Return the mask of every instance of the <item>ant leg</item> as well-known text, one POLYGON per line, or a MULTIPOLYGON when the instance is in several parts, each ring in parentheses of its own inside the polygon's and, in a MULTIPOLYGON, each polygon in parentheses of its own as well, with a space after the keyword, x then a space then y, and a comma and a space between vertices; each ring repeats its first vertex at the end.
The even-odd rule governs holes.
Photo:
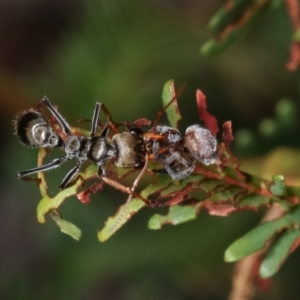
POLYGON ((64 133, 68 135, 71 135, 71 132, 69 124, 66 121, 62 116, 52 105, 49 100, 45 95, 42 100, 42 102, 46 105, 49 110, 53 115, 56 119, 58 121, 59 125, 64 133))
POLYGON ((152 130, 151 128, 149 132, 154 133, 158 124, 160 120, 162 115, 172 103, 176 102, 178 97, 179 97, 183 90, 185 86, 185 84, 183 84, 180 88, 176 94, 161 110, 157 112, 153 125, 152 130))
POLYGON ((139 175, 134 182, 132 187, 130 188, 125 186, 114 180, 107 177, 106 177, 104 168, 103 167, 104 164, 99 166, 98 175, 105 183, 111 186, 116 189, 128 194, 129 196, 126 202, 128 204, 132 197, 133 197, 137 198, 141 200, 148 206, 152 206, 152 203, 148 200, 144 198, 139 194, 134 192, 135 189, 138 183, 143 175, 147 169, 148 161, 148 156, 146 156, 146 161, 144 166, 142 170, 139 175))
POLYGON ((101 137, 106 138, 108 134, 109 130, 108 124, 107 122, 102 130, 101 134, 100 135, 101 137))
MULTIPOLYGON (((148 165, 148 161, 149 161, 148 155, 146 155, 145 158, 145 162, 144 166, 142 170, 139 174, 135 180, 128 193, 129 195, 125 203, 125 206, 127 206, 130 202, 133 196, 137 197, 137 194, 138 196, 138 198, 142 200, 146 205, 150 206, 152 205, 150 202, 134 192, 138 184, 142 177, 145 173, 147 169, 148 165)), ((127 187, 126 189, 128 189, 127 187)))
POLYGON ((23 171, 17 173, 17 177, 19 178, 40 172, 42 172, 57 168, 58 167, 64 162, 65 162, 66 158, 64 157, 59 159, 54 159, 54 160, 50 162, 35 168, 30 169, 23 171))
POLYGON ((117 123, 113 121, 112 117, 109 111, 103 103, 102 104, 101 109, 102 109, 108 121, 109 125, 115 133, 119 133, 118 126, 118 124, 117 123))
POLYGON ((98 117, 100 113, 101 108, 102 109, 107 119, 107 123, 109 126, 114 132, 115 133, 119 133, 118 127, 125 125, 123 124, 117 123, 113 120, 111 115, 109 111, 105 106, 104 104, 100 102, 96 102, 96 106, 94 112, 94 114, 92 120, 83 118, 79 119, 78 122, 92 122, 92 128, 91 133, 96 133, 96 130, 99 125, 99 123, 102 128, 101 120, 98 120, 98 117))
POLYGON ((153 157, 156 162, 158 160, 159 150, 160 146, 158 141, 154 140, 153 141, 153 147, 152 145, 153 157))
POLYGON ((170 165, 165 165, 165 169, 170 176, 171 176, 173 180, 180 180, 184 178, 192 173, 195 167, 194 165, 190 166, 186 166, 180 170, 178 171, 174 171, 171 167, 170 165))
POLYGON ((168 158, 163 162, 166 170, 172 178, 174 180, 180 180, 192 173, 195 167, 194 162, 186 159, 182 158, 179 152, 175 151, 176 152, 173 152, 169 158, 168 158))
POLYGON ((69 182, 76 176, 79 171, 81 167, 82 163, 83 162, 79 161, 74 168, 71 169, 67 174, 63 180, 60 186, 60 190, 61 190, 65 189, 69 182))
POLYGON ((152 204, 148 200, 144 198, 140 195, 131 190, 131 188, 125 186, 116 181, 109 178, 105 176, 102 176, 101 179, 107 184, 125 193, 129 194, 131 200, 132 196, 133 197, 137 198, 141 200, 147 205, 151 205, 152 204))
POLYGON ((99 115, 102 103, 98 102, 96 102, 96 103, 92 119, 91 132, 90 136, 93 137, 95 134, 97 130, 99 115))
MULTIPOLYGON (((145 156, 145 162, 142 170, 137 177, 134 182, 131 188, 131 191, 134 192, 134 191, 142 177, 145 173, 147 169, 149 160, 149 158, 147 154, 145 156)), ((129 197, 131 198, 131 194, 129 197)))

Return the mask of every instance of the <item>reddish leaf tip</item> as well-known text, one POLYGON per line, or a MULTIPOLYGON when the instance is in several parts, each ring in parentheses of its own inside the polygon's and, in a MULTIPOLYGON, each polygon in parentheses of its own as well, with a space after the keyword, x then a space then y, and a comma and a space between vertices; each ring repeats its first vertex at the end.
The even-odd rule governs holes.
POLYGON ((223 129, 222 138, 224 142, 227 145, 225 146, 229 146, 234 139, 232 132, 232 122, 230 121, 226 121, 223 125, 223 129))
POLYGON ((77 194, 77 198, 83 203, 86 204, 90 202, 90 198, 92 194, 96 194, 97 192, 103 188, 103 182, 97 182, 85 190, 77 194))
POLYGON ((211 132, 215 137, 216 135, 219 130, 217 119, 207 111, 207 107, 206 98, 205 94, 200 90, 197 90, 196 93, 196 98, 198 110, 199 118, 204 122, 206 126, 211 132))

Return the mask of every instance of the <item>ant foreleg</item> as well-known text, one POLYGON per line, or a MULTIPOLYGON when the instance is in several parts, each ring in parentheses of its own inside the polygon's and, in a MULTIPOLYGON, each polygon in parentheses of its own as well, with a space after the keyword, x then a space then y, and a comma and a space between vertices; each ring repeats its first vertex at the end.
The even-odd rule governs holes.
POLYGON ((99 115, 101 107, 102 104, 98 102, 96 102, 96 103, 92 119, 91 129, 91 133, 90 135, 92 138, 95 134, 97 130, 98 124, 99 115))
POLYGON ((96 105, 94 112, 94 114, 92 120, 90 119, 85 119, 83 118, 78 120, 78 122, 92 122, 92 126, 91 135, 92 136, 96 133, 96 130, 99 125, 99 123, 102 127, 101 120, 98 120, 101 108, 104 113, 107 119, 107 124, 109 124, 109 126, 114 132, 115 133, 119 133, 118 127, 123 126, 123 124, 115 123, 109 111, 103 103, 99 102, 97 102, 96 105))
POLYGON ((58 121, 59 125, 64 133, 70 136, 71 134, 70 126, 69 125, 59 112, 53 107, 49 100, 45 95, 42 100, 42 102, 46 105, 49 110, 53 115, 56 119, 58 121))

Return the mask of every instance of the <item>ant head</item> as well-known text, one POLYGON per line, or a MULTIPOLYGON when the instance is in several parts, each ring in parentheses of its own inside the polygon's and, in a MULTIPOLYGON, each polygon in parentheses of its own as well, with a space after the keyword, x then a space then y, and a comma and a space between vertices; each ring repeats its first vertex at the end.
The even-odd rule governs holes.
POLYGON ((14 124, 15 129, 15 133, 21 143, 27 146, 34 147, 47 147, 51 148, 60 146, 62 142, 61 138, 53 131, 48 122, 46 118, 40 113, 36 111, 32 110, 28 110, 18 114, 14 124))

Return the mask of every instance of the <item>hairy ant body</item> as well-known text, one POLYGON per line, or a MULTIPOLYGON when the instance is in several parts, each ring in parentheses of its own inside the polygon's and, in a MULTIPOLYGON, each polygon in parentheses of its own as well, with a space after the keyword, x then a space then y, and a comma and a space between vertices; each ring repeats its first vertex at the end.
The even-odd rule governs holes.
MULTIPOLYGON (((218 155, 217 152, 218 146, 216 138, 210 131, 210 130, 197 124, 190 126, 187 128, 184 136, 181 135, 180 131, 176 128, 164 125, 159 125, 159 122, 162 115, 172 103, 176 101, 178 95, 176 95, 157 114, 152 128, 147 132, 144 133, 144 140, 149 153, 154 160, 163 164, 166 171, 174 180, 180 180, 192 173, 195 167, 195 162, 198 161, 205 165, 210 165, 215 163, 218 155)), ((180 94, 184 86, 182 86, 178 94, 180 94)))
POLYGON ((154 160, 163 164, 166 171, 174 180, 179 180, 184 178, 193 172, 195 166, 195 162, 198 161, 206 165, 210 165, 216 162, 217 158, 217 143, 216 139, 207 128, 202 127, 199 125, 192 125, 187 128, 185 136, 182 136, 178 130, 168 126, 158 125, 154 131, 155 135, 158 135, 158 138, 153 137, 151 132, 149 136, 146 132, 145 138, 150 145, 151 152, 154 160))

